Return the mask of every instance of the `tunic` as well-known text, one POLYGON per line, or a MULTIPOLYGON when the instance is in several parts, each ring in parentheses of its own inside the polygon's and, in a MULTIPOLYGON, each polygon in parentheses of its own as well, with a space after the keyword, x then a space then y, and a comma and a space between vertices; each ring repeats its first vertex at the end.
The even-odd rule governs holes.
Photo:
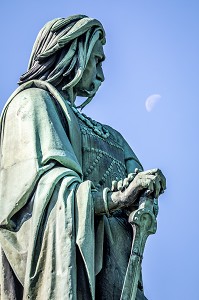
MULTIPOLYGON (((92 180, 97 190, 102 192, 104 188, 109 187, 111 190, 112 181, 116 180, 117 181, 126 178, 130 170, 127 170, 126 161, 130 162, 130 167, 132 172, 136 167, 141 168, 142 167, 137 158, 121 135, 117 131, 110 127, 98 123, 97 125, 108 130, 110 136, 106 137, 99 136, 93 129, 88 127, 82 120, 79 120, 80 128, 82 135, 83 176, 84 180, 92 180), (131 157, 125 159, 127 148, 131 157)), ((119 300, 121 295, 124 279, 126 272, 133 238, 132 229, 128 221, 128 217, 124 210, 118 210, 111 215, 111 217, 104 216, 104 229, 103 260, 102 270, 99 273, 96 278, 96 299, 112 299, 119 300)), ((95 216, 95 223, 99 223, 99 218, 95 216)))

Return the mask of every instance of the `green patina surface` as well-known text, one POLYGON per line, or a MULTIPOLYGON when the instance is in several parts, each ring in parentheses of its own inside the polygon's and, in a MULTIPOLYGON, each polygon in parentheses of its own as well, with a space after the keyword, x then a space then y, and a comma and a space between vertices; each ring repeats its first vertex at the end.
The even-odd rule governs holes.
POLYGON ((156 220, 153 199, 158 197, 166 189, 166 180, 159 169, 144 171, 137 157, 120 133, 108 126, 95 121, 80 112, 75 103, 77 95, 86 98, 80 107, 81 109, 91 101, 104 79, 102 63, 105 58, 103 47, 105 43, 105 32, 100 21, 81 15, 77 15, 65 19, 61 18, 48 22, 39 33, 33 48, 27 72, 21 76, 18 89, 11 95, 1 115, 1 125, 0 224, 0 243, 1 247, 0 270, 0 299, 18 299, 146 299, 144 295, 141 274, 141 259, 148 235, 155 232, 156 220))

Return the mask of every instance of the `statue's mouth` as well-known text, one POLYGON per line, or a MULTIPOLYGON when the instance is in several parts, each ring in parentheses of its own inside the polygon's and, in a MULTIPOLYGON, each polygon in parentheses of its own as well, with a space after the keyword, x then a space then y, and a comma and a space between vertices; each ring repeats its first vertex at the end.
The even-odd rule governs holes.
POLYGON ((94 90, 95 86, 93 82, 91 85, 91 91, 94 90))
POLYGON ((81 89, 81 92, 83 92, 85 96, 90 97, 94 96, 101 85, 101 81, 97 80, 95 80, 90 86, 89 90, 85 89, 81 89))
POLYGON ((90 104, 90 102, 95 95, 97 91, 101 85, 102 82, 100 80, 96 80, 91 84, 90 89, 90 90, 83 89, 81 90, 82 94, 86 97, 88 97, 86 101, 84 101, 81 105, 77 106, 77 108, 81 108, 82 110, 89 102, 90 104))
POLYGON ((95 80, 91 85, 91 92, 95 94, 101 85, 102 82, 99 80, 95 80))

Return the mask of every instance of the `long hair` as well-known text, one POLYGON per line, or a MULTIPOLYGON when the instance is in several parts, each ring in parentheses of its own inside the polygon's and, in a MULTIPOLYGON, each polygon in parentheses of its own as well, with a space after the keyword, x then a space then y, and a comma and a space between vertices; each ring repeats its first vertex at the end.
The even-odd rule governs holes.
POLYGON ((85 69, 93 48, 97 40, 101 41, 104 46, 105 42, 105 33, 102 25, 98 20, 90 18, 84 15, 75 15, 67 18, 61 18, 55 19, 47 23, 41 30, 38 35, 34 44, 30 58, 27 72, 21 76, 18 84, 21 84, 33 79, 38 79, 46 81, 55 86, 61 85, 63 90, 68 92, 70 96, 70 91, 80 80, 85 69))

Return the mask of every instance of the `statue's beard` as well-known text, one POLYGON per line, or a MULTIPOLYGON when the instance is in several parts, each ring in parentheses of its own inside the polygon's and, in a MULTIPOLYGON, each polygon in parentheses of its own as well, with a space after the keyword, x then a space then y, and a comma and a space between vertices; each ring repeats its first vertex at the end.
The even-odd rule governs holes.
POLYGON ((89 90, 83 89, 79 89, 79 90, 82 95, 82 96, 87 97, 88 97, 81 105, 77 106, 77 108, 81 108, 81 110, 89 103, 90 103, 93 98, 95 95, 101 84, 101 81, 97 80, 95 80, 91 85, 91 86, 89 90))
POLYGON ((101 81, 97 80, 95 80, 91 85, 89 90, 85 89, 80 89, 80 91, 82 94, 83 95, 86 97, 94 97, 94 96, 99 88, 101 84, 101 81))

